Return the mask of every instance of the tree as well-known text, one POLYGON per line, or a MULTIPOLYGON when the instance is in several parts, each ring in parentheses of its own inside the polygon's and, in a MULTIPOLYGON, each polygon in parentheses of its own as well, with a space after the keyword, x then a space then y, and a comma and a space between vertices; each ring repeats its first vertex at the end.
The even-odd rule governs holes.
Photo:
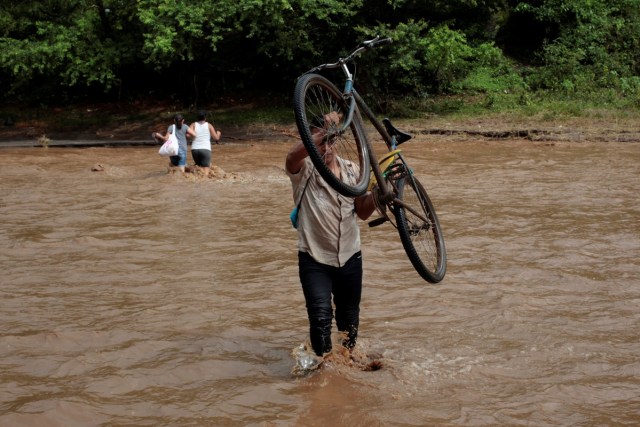
POLYGON ((640 3, 636 0, 545 0, 541 2, 519 2, 513 12, 530 16, 540 23, 542 27, 551 28, 536 53, 542 66, 535 69, 530 78, 530 82, 534 88, 562 90, 567 92, 590 91, 597 87, 621 89, 625 86, 636 91, 640 89, 638 78, 640 71, 640 3))
POLYGON ((313 66, 339 57, 364 39, 376 35, 391 36, 395 43, 389 49, 364 56, 360 62, 368 72, 358 79, 365 89, 391 96, 411 94, 416 97, 465 89, 464 81, 480 70, 483 77, 512 75, 522 68, 532 88, 575 92, 597 87, 640 93, 640 3, 636 0, 371 0, 227 0, 47 0, 35 2, 15 2, 0 0, 0 89, 4 99, 23 99, 35 102, 65 102, 81 98, 124 99, 150 95, 173 98, 188 104, 205 103, 222 95, 247 91, 283 94, 291 90, 296 77, 313 66), (513 68, 499 46, 523 65, 513 68))
POLYGON ((77 0, 56 0, 58 1, 5 3, 0 14, 2 29, 0 40, 0 62, 3 74, 9 77, 10 84, 3 79, 2 86, 3 92, 15 96, 32 93, 33 88, 38 88, 40 96, 46 99, 62 97, 68 92, 58 90, 60 85, 69 88, 87 87, 91 89, 110 89, 119 84, 119 69, 134 62, 140 47, 133 35, 125 25, 127 20, 121 18, 129 14, 131 10, 114 8, 116 2, 77 0))

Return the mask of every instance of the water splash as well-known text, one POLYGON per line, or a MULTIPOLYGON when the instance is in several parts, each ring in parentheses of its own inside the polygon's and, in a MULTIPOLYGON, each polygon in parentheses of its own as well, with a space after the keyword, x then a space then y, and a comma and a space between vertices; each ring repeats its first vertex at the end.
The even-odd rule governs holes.
POLYGON ((301 376, 306 375, 313 371, 317 370, 322 364, 324 360, 322 357, 316 356, 310 348, 304 343, 303 343, 293 349, 291 354, 295 361, 295 365, 292 370, 293 375, 301 376))

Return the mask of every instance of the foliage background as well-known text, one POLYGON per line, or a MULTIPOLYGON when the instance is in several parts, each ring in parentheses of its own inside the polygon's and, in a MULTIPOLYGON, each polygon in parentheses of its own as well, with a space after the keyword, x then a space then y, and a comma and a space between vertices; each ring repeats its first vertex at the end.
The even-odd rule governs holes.
POLYGON ((539 103, 541 99, 572 100, 623 109, 640 109, 640 0, 329 0, 45 0, 30 2, 0 1, 0 95, 3 103, 23 102, 32 105, 59 105, 86 100, 124 103, 145 98, 170 99, 189 108, 244 96, 260 96, 287 103, 297 76, 317 64, 334 60, 362 41, 377 34, 394 38, 393 45, 367 54, 359 63, 358 84, 380 110, 393 110, 410 115, 412 111, 459 109, 471 101, 480 108, 520 108, 539 103))

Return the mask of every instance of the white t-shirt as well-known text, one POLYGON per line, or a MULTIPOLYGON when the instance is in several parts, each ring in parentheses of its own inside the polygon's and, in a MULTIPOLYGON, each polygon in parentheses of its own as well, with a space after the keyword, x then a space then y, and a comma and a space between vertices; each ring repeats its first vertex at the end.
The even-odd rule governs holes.
POLYGON ((205 123, 195 122, 194 126, 196 134, 196 136, 193 140, 191 150, 200 149, 211 150, 211 137, 209 129, 209 123, 205 121, 205 123))

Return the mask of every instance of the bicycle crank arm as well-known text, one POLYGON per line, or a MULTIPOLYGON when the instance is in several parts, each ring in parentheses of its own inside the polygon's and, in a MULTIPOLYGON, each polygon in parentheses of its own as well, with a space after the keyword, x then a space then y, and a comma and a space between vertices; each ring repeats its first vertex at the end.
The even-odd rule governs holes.
POLYGON ((375 227, 384 224, 384 223, 389 220, 385 217, 379 217, 369 222, 368 225, 370 227, 375 227))

